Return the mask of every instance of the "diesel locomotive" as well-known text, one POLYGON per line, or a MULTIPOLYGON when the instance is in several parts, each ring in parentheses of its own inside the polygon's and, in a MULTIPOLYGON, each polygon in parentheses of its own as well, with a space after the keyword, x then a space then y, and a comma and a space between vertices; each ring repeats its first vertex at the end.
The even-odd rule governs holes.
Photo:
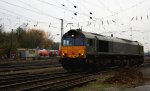
POLYGON ((141 65, 144 61, 144 57, 143 48, 142 44, 136 41, 133 41, 125 39, 107 36, 104 36, 99 34, 87 32, 85 32, 80 29, 72 29, 65 33, 62 38, 61 51, 61 56, 60 61, 62 65, 64 68, 65 69, 69 71, 82 70, 99 70, 107 67, 120 66, 130 66, 137 65, 137 66, 141 65))

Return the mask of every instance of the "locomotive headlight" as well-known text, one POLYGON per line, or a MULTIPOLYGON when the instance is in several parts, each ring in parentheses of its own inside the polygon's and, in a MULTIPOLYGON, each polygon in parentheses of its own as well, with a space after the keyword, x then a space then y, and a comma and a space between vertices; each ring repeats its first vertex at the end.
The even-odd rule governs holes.
POLYGON ((85 53, 81 53, 81 56, 85 55, 83 54, 85 53))
POLYGON ((79 50, 79 56, 84 56, 84 50, 79 50))
POLYGON ((74 35, 71 36, 74 37, 74 35))
POLYGON ((63 58, 64 57, 67 57, 67 54, 66 53, 62 53, 63 58))
POLYGON ((62 57, 63 56, 66 54, 62 53, 62 57))
POLYGON ((84 53, 79 53, 79 56, 82 56, 80 57, 84 56, 84 53))

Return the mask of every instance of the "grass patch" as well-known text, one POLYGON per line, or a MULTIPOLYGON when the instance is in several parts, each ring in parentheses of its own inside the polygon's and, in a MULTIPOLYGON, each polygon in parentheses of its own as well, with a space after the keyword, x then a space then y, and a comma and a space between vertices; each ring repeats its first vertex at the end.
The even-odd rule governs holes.
POLYGON ((106 88, 111 87, 111 84, 107 84, 99 82, 92 82, 84 86, 75 88, 69 91, 91 91, 100 90, 104 90, 106 88))

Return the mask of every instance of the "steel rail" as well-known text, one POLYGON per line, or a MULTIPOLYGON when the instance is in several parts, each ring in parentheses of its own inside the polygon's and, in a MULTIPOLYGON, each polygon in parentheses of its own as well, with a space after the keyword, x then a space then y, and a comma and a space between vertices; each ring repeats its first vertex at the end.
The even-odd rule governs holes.
MULTIPOLYGON (((21 87, 21 86, 24 87, 25 86, 26 87, 26 85, 30 85, 31 86, 32 84, 38 83, 38 82, 40 83, 45 81, 54 80, 54 79, 62 78, 62 77, 68 77, 68 76, 71 76, 71 77, 80 73, 71 73, 70 75, 68 72, 67 74, 62 74, 62 75, 59 75, 57 74, 57 75, 53 75, 53 76, 46 76, 44 78, 42 76, 38 78, 38 77, 35 77, 35 78, 34 77, 32 79, 30 78, 30 79, 28 79, 26 82, 25 80, 22 81, 17 83, 11 83, 12 84, 2 85, 0 86, 0 90, 4 90, 5 89, 6 90, 6 89, 18 88, 18 87, 21 87), (31 85, 30 84, 31 84, 31 85)), ((82 72, 83 75, 85 72, 82 72)))

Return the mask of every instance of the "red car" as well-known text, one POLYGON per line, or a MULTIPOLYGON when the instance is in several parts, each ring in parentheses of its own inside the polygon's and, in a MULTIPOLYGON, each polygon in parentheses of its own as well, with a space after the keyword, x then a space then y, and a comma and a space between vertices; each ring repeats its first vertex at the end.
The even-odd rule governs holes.
POLYGON ((46 50, 40 50, 39 53, 40 56, 49 56, 49 52, 46 50))

